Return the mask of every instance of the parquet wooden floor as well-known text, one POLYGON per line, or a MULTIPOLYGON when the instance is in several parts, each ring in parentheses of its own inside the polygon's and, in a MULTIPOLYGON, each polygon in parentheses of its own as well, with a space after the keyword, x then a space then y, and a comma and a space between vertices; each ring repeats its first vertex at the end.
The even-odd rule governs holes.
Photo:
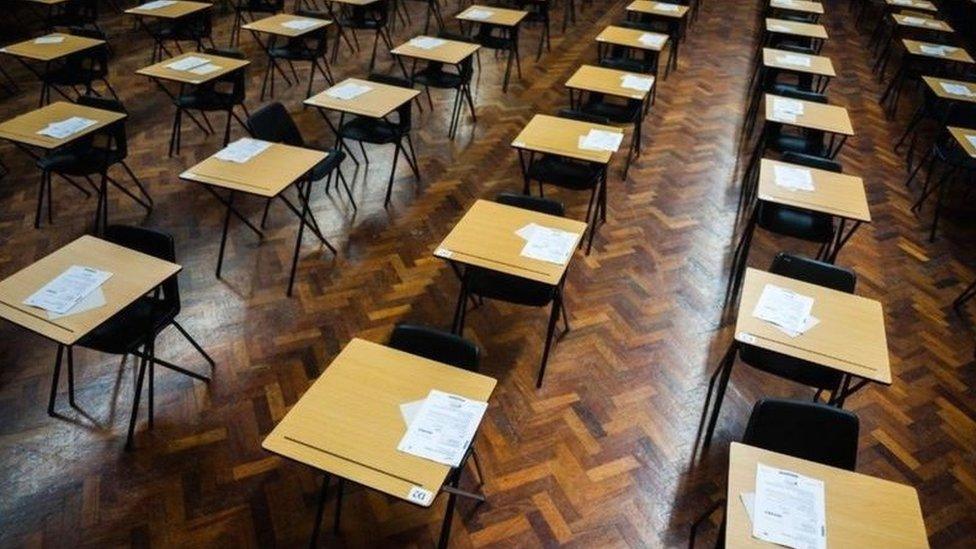
MULTIPOLYGON (((354 175, 358 214, 343 200, 317 191, 313 205, 326 236, 340 247, 338 259, 305 239, 294 298, 283 297, 296 225, 284 209, 274 209, 264 243, 234 223, 222 280, 213 278, 222 211, 200 188, 177 180, 177 174, 218 149, 219 142, 186 125, 182 155, 168 159, 166 147, 172 111, 164 96, 134 70, 148 64, 149 40, 126 19, 110 14, 104 20, 116 52, 110 77, 130 110, 131 163, 157 201, 151 216, 113 195, 111 219, 165 229, 177 237, 184 308, 180 319, 219 362, 210 387, 164 371, 157 375, 155 429, 138 428, 136 452, 122 451, 134 380, 133 364, 88 352, 78 353, 79 413, 62 405, 63 420, 44 413, 55 347, 6 323, 0 331, 0 546, 124 546, 237 547, 302 546, 310 532, 319 477, 261 450, 259 442, 344 344, 354 336, 383 341, 398 320, 447 326, 458 288, 454 275, 430 253, 473 200, 522 187, 510 140, 534 112, 553 112, 569 102, 562 84, 581 62, 595 59, 595 33, 623 17, 620 0, 590 5, 564 35, 555 24, 551 51, 533 64, 537 28, 524 35, 523 79, 501 94, 503 61, 486 52, 475 88, 478 122, 464 115, 456 141, 446 140, 450 94, 434 91, 435 108, 417 114, 416 140, 424 181, 415 183, 401 164, 390 209, 381 207, 391 150, 371 150, 372 165, 354 175)), ((732 334, 718 326, 735 206, 736 149, 759 1, 709 1, 682 47, 680 70, 661 83, 656 104, 645 123, 644 152, 623 182, 616 164, 609 191, 609 217, 589 257, 578 257, 565 289, 573 331, 555 347, 543 389, 533 386, 547 313, 492 303, 470 314, 467 333, 485 350, 483 370, 500 381, 478 439, 488 504, 460 504, 451 540, 454 547, 514 546, 653 547, 685 545, 691 520, 724 492, 727 442, 741 436, 751 404, 762 395, 808 397, 806 390, 739 368, 733 376, 712 450, 699 465, 689 461, 709 375, 732 334)), ((867 388, 847 402, 862 420, 858 471, 917 486, 933 547, 971 547, 976 535, 976 405, 972 310, 960 317, 947 304, 976 275, 970 207, 954 206, 936 243, 925 241, 930 209, 912 216, 903 159, 891 150, 909 112, 890 122, 882 115, 863 32, 854 28, 845 2, 827 0, 827 49, 840 73, 828 89, 831 102, 849 107, 857 133, 840 156, 847 172, 865 176, 875 223, 856 234, 837 260, 859 274, 858 293, 883 302, 895 381, 890 388, 867 388)), ((10 171, 0 186, 0 276, 6 276, 84 233, 95 207, 68 187, 55 185, 56 224, 32 229, 37 174, 31 162, 7 143, 0 152, 10 171)), ((334 546, 432 546, 439 528, 444 498, 428 511, 361 489, 347 493, 341 537, 324 536, 334 546)), ((277 91, 312 143, 332 143, 317 112, 300 109, 303 85, 277 91)), ((778 250, 815 251, 759 233, 749 264, 764 267, 778 250)), ((175 333, 165 333, 156 352, 184 364, 199 365, 199 359, 175 333)), ((248 105, 255 109, 264 59, 250 35, 241 37, 251 60, 248 105)), ((0 100, 0 119, 32 109, 39 86, 32 81, 22 94, 0 100)), ((366 74, 368 47, 354 57, 344 47, 334 69, 339 76, 366 74)), ((422 25, 422 4, 410 2, 414 29, 394 33, 400 43, 422 25)), ((582 217, 586 197, 562 192, 573 216, 582 217)), ((232 16, 222 15, 216 26, 217 42, 225 45, 232 16)), ((2 32, 9 42, 25 30, 8 21, 2 32)), ((250 200, 244 210, 257 216, 263 203, 250 200)), ((378 68, 392 72, 392 61, 383 54, 378 68)), ((6 58, 4 66, 26 79, 6 58)))

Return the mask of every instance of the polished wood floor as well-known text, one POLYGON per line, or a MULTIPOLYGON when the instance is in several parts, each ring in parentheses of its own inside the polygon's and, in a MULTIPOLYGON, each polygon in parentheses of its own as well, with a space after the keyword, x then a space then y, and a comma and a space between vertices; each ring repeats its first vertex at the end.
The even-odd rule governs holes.
MULTIPOLYGON (((555 24, 551 50, 533 62, 538 28, 524 33, 522 78, 501 94, 502 59, 484 53, 476 84, 477 124, 464 115, 456 141, 446 140, 451 95, 434 90, 435 109, 417 113, 415 138, 424 180, 417 184, 401 164, 391 207, 382 207, 391 149, 373 148, 369 169, 343 168, 353 178, 358 214, 341 198, 316 190, 313 206, 327 236, 341 248, 337 258, 305 237, 294 298, 283 296, 296 226, 289 212, 274 208, 265 242, 234 223, 222 281, 213 277, 223 212, 205 191, 176 177, 220 146, 187 123, 180 157, 165 156, 172 111, 165 97, 134 70, 148 64, 150 42, 127 19, 107 14, 104 22, 116 51, 110 78, 130 111, 130 162, 157 201, 150 216, 114 193, 111 220, 170 230, 177 240, 184 308, 180 320, 219 362, 210 386, 164 371, 157 373, 155 429, 139 424, 136 452, 122 451, 135 374, 132 363, 89 352, 78 353, 78 410, 70 409, 62 386, 61 419, 45 414, 55 346, 4 322, 0 332, 0 546, 301 546, 310 532, 319 477, 310 470, 262 452, 259 442, 345 343, 355 336, 382 341, 398 320, 448 326, 458 287, 450 268, 430 254, 473 200, 522 187, 510 141, 532 114, 568 106, 563 83, 579 64, 595 59, 594 35, 623 16, 623 2, 597 0, 564 35, 555 24)), ((451 541, 454 547, 510 546, 655 547, 686 545, 690 523, 707 505, 723 496, 728 442, 741 436, 752 402, 764 395, 810 398, 807 390, 740 368, 734 373, 712 449, 699 464, 690 461, 708 377, 732 334, 718 325, 735 211, 739 132, 759 2, 709 0, 682 47, 680 69, 659 85, 657 102, 645 123, 644 152, 624 182, 616 164, 609 191, 609 217, 588 257, 577 256, 565 289, 573 329, 554 349, 543 389, 534 386, 547 312, 491 303, 469 314, 467 335, 485 349, 483 371, 500 379, 477 443, 486 475, 486 505, 460 504, 451 541)), ((840 156, 847 172, 865 176, 875 223, 859 231, 838 259, 859 273, 858 293, 884 302, 894 381, 888 388, 867 388, 847 402, 862 420, 858 471, 917 486, 933 547, 970 547, 976 537, 976 371, 973 360, 974 310, 955 314, 948 303, 976 274, 971 207, 957 199, 935 244, 926 241, 930 207, 919 218, 908 212, 915 191, 904 187, 905 162, 891 149, 909 115, 907 104, 892 122, 882 115, 863 30, 855 29, 845 2, 828 0, 829 54, 840 74, 828 90, 831 102, 849 107, 857 133, 840 156)), ((56 181, 54 224, 32 229, 37 173, 24 154, 3 143, 0 156, 11 170, 0 183, 0 276, 6 276, 86 232, 96 204, 56 181)), ((322 541, 333 546, 430 546, 436 541, 444 500, 428 511, 359 488, 346 495, 342 531, 322 541)), ((304 86, 276 90, 310 142, 328 145, 332 139, 316 111, 300 109, 304 86)), ((760 234, 749 264, 764 267, 781 248, 814 254, 809 246, 760 234)), ((204 364, 176 333, 165 333, 156 349, 165 357, 197 368, 204 364)), ((31 81, 20 95, 0 99, 0 119, 33 109, 39 86, 31 81)), ((248 105, 255 109, 265 58, 247 34, 242 45, 252 60, 248 105)), ((336 76, 366 75, 368 37, 362 53, 340 50, 336 76)), ((403 42, 422 25, 422 4, 410 2, 412 30, 397 29, 394 41, 403 42)), ((571 214, 582 218, 587 197, 562 192, 571 214)), ((216 26, 217 42, 225 45, 232 19, 224 14, 216 26)), ((253 199, 243 209, 257 216, 263 204, 253 199)), ((392 60, 381 54, 379 70, 393 72, 392 60)), ((5 58, 0 61, 26 82, 27 76, 5 58)), ((709 543, 717 527, 711 524, 702 535, 709 543)))

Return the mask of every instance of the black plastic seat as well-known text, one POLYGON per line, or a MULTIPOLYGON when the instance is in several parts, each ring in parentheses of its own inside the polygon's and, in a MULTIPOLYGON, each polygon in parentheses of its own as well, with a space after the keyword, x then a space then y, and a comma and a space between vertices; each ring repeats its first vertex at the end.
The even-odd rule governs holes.
MULTIPOLYGON (((279 70, 276 61, 281 60, 291 63, 296 62, 308 62, 310 66, 310 73, 306 93, 306 98, 311 96, 314 79, 317 71, 321 73, 329 85, 334 84, 327 54, 329 26, 324 26, 313 31, 294 38, 290 38, 280 45, 273 39, 267 50, 269 58, 261 94, 263 100, 266 85, 270 75, 272 95, 274 87, 275 70, 279 70)), ((295 15, 306 18, 328 20, 328 13, 309 10, 296 10, 295 15)))
MULTIPOLYGON (((375 66, 378 44, 381 39, 389 50, 394 48, 389 30, 390 18, 390 0, 377 0, 366 5, 342 5, 342 11, 338 18, 338 24, 341 29, 352 29, 355 37, 355 30, 371 31, 375 33, 367 71, 372 72, 375 66)), ((338 48, 339 35, 337 34, 335 47, 338 48)))
MULTIPOLYGON (((118 101, 118 96, 108 80, 109 66, 109 48, 107 42, 98 46, 84 50, 68 56, 61 61, 53 64, 41 74, 42 87, 41 92, 41 104, 49 103, 52 89, 63 96, 68 97, 60 88, 69 88, 84 87, 84 92, 80 95, 91 95, 95 93, 93 86, 95 82, 99 81, 103 83, 111 95, 118 101)), ((73 35, 102 40, 107 40, 103 32, 97 29, 91 29, 80 27, 70 27, 68 32, 73 35)))
POLYGON ((252 22, 257 19, 259 15, 273 15, 284 11, 285 0, 232 0, 235 14, 231 28, 230 45, 234 46, 238 45, 240 37, 241 26, 247 22, 252 22))
MULTIPOLYGON (((235 120, 244 128, 244 121, 234 109, 239 106, 248 117, 248 111, 245 104, 246 88, 246 66, 220 76, 215 79, 198 85, 181 88, 181 93, 174 98, 173 102, 176 109, 169 145, 169 155, 179 154, 182 136, 183 115, 185 111, 207 135, 214 132, 206 113, 211 112, 226 112, 226 118, 222 143, 225 147, 230 141, 231 119, 235 120), (206 127, 200 124, 189 111, 198 112, 203 117, 206 127)), ((235 59, 247 59, 243 53, 235 49, 207 48, 203 50, 206 54, 235 59)))
POLYGON ((401 323, 395 326, 388 343, 390 347, 435 361, 454 366, 469 371, 478 371, 480 356, 480 350, 474 343, 452 333, 427 326, 401 323))
MULTIPOLYGON (((551 306, 547 332, 536 387, 541 387, 558 318, 562 314, 565 325, 564 335, 570 329, 562 295, 563 280, 554 286, 484 268, 468 265, 462 274, 461 288, 452 325, 454 334, 463 335, 468 300, 475 297, 497 300, 524 306, 539 307, 551 306)), ((531 210, 550 215, 561 215, 565 212, 561 203, 548 199, 510 193, 503 193, 497 196, 496 201, 502 204, 531 210)))
POLYGON ((774 398, 763 398, 754 405, 742 442, 749 445, 833 467, 854 471, 856 466, 859 429, 859 418, 852 412, 821 404, 774 398))

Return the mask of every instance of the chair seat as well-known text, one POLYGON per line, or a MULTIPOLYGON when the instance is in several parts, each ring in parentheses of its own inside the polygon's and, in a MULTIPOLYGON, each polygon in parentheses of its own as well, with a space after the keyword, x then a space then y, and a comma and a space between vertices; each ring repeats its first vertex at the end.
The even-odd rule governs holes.
POLYGON ((826 154, 822 144, 802 136, 787 134, 779 134, 770 139, 768 143, 769 148, 780 153, 791 152, 810 154, 817 156, 825 156, 826 154))
POLYGON ((560 187, 577 190, 592 189, 596 184, 601 173, 601 168, 596 165, 569 160, 555 155, 545 155, 531 163, 528 172, 529 179, 555 185, 560 187))
POLYGON ((757 224, 764 229, 780 234, 809 241, 821 243, 830 241, 834 235, 833 218, 829 215, 772 203, 762 203, 757 224))
POLYGON ((43 171, 80 176, 98 174, 122 160, 115 151, 93 150, 88 150, 83 152, 61 151, 52 153, 38 159, 36 163, 37 167, 43 171))
POLYGON ((474 41, 483 47, 488 49, 505 50, 509 50, 514 48, 514 42, 506 36, 497 36, 483 33, 474 37, 474 41))
POLYGON ((626 124, 630 124, 641 117, 642 111, 641 103, 636 101, 625 104, 607 102, 603 101, 596 101, 583 104, 581 109, 583 113, 604 117, 615 123, 626 124))
POLYGON ((820 365, 750 345, 742 345, 739 352, 743 362, 757 369, 788 380, 819 389, 833 390, 837 388, 842 376, 836 371, 820 365))
POLYGON ((304 47, 296 46, 283 46, 269 49, 268 54, 271 58, 295 61, 312 61, 320 57, 315 51, 304 47))
POLYGON ((343 124, 340 130, 343 138, 369 143, 378 144, 386 144, 393 143, 399 140, 400 136, 400 130, 396 125, 384 120, 380 120, 367 117, 359 117, 343 124))
POLYGON ((206 111, 222 111, 233 107, 234 103, 233 95, 229 94, 215 92, 211 90, 197 90, 197 91, 177 97, 176 103, 182 108, 186 109, 206 111))
POLYGON ((466 275, 466 281, 469 292, 484 298, 498 300, 520 305, 539 307, 548 305, 555 295, 556 287, 550 285, 495 271, 469 266, 466 275))
POLYGON ((414 73, 413 78, 414 82, 425 86, 442 89, 454 89, 460 87, 464 82, 462 76, 458 74, 435 69, 425 69, 414 73))
POLYGON ((133 351, 143 343, 151 331, 154 335, 170 324, 179 312, 170 307, 161 310, 158 300, 150 297, 143 297, 117 313, 97 328, 80 340, 77 345, 103 352, 113 354, 124 354, 133 351))
POLYGON ((606 67, 628 72, 641 73, 647 74, 651 72, 645 64, 644 62, 634 59, 619 57, 606 57, 599 60, 600 66, 606 67))
POLYGON ((327 176, 338 166, 339 166, 346 156, 345 152, 340 149, 330 149, 326 158, 315 166, 312 171, 313 180, 317 181, 327 176))
POLYGON ((68 86, 85 85, 91 81, 102 77, 102 75, 97 75, 91 71, 74 67, 59 67, 46 72, 41 79, 49 84, 60 86, 68 86))
POLYGON ((338 24, 342 27, 355 30, 378 30, 385 27, 385 23, 369 19, 361 19, 345 17, 340 19, 338 24))
POLYGON ((823 102, 823 95, 808 89, 804 89, 794 84, 778 82, 771 86, 769 92, 775 95, 779 95, 796 99, 805 100, 813 102, 823 102))

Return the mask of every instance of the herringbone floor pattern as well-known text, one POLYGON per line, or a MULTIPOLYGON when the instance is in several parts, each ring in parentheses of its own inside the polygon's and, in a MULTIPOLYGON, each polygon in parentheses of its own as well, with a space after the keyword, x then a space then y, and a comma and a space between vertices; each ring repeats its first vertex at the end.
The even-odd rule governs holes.
MULTIPOLYGON (((177 174, 218 149, 219 142, 187 124, 181 156, 167 159, 166 147, 172 111, 163 95, 134 71, 148 63, 149 40, 126 19, 109 15, 106 25, 116 52, 110 77, 130 110, 131 164, 157 200, 151 216, 113 197, 111 219, 169 230, 177 238, 184 308, 180 319, 219 362, 210 387, 167 372, 158 373, 155 429, 140 425, 135 453, 121 450, 133 387, 133 365, 88 352, 78 353, 79 413, 62 406, 66 419, 51 419, 44 411, 55 347, 6 323, 0 334, 0 546, 301 546, 310 531, 319 477, 262 451, 259 442, 344 344, 354 336, 382 341, 398 320, 447 326, 458 287, 452 272, 430 253, 473 200, 522 187, 510 140, 531 115, 568 105, 563 83, 580 63, 595 58, 594 34, 621 17, 623 2, 596 2, 565 35, 554 29, 552 51, 533 64, 536 28, 524 36, 523 79, 501 94, 502 61, 485 52, 475 88, 478 122, 464 115, 456 141, 446 140, 451 95, 434 91, 435 108, 417 114, 416 141, 424 181, 415 183, 401 164, 390 209, 381 207, 391 150, 371 150, 372 165, 354 175, 358 214, 342 199, 316 191, 314 207, 326 235, 341 248, 337 259, 305 238, 294 299, 283 297, 296 225, 286 211, 274 208, 265 242, 233 224, 223 281, 213 278, 222 212, 199 187, 178 181, 177 174)), ((737 368, 710 455, 693 467, 689 461, 709 373, 732 335, 718 325, 735 205, 736 152, 758 2, 710 0, 683 46, 679 70, 660 84, 657 102, 645 123, 644 152, 624 182, 616 165, 609 189, 609 223, 600 230, 592 255, 575 259, 566 292, 573 330, 555 347, 543 389, 533 386, 545 328, 545 313, 492 303, 471 313, 467 334, 485 350, 483 370, 500 380, 477 442, 486 477, 487 505, 460 504, 451 541, 454 547, 512 546, 651 547, 684 545, 694 516, 724 493, 727 441, 740 437, 752 402, 764 395, 808 397, 806 390, 737 368)), ((878 105, 879 85, 871 76, 866 37, 854 27, 844 2, 827 1, 828 54, 841 74, 829 87, 831 102, 849 107, 858 134, 841 155, 847 172, 865 176, 875 222, 856 235, 837 261, 858 270, 858 293, 884 302, 895 382, 888 388, 867 388, 848 402, 863 421, 858 470, 918 487, 933 547, 970 547, 976 537, 976 383, 972 313, 959 317, 947 305, 976 272, 969 207, 954 208, 937 243, 926 243, 925 220, 909 214, 904 162, 891 148, 909 113, 887 122, 878 105)), ((6 143, 0 154, 11 170, 0 186, 0 277, 8 275, 85 232, 95 207, 70 188, 55 186, 56 225, 32 229, 37 174, 29 160, 6 143)), ((432 546, 445 502, 425 511, 367 490, 347 493, 341 536, 323 540, 334 546, 432 546)), ((317 113, 300 109, 304 85, 277 91, 311 143, 332 143, 317 113)), ((750 264, 763 267, 780 248, 815 253, 799 244, 758 235, 750 264)), ((157 347, 161 355, 192 366, 200 361, 175 333, 166 333, 157 347)), ((248 104, 254 110, 265 60, 250 35, 242 43, 252 61, 248 104)), ((0 119, 32 109, 38 86, 32 82, 21 95, 0 100, 0 119)), ((336 76, 365 75, 369 42, 361 54, 340 51, 336 76)), ((395 42, 407 40, 422 22, 422 4, 411 3, 413 30, 397 30, 395 42)), ((586 197, 562 193, 572 215, 582 218, 586 197)), ((217 43, 226 43, 231 17, 224 14, 217 25, 217 43)), ((257 216, 263 203, 250 201, 243 208, 257 216)), ((379 69, 392 72, 392 60, 382 54, 379 69)))

